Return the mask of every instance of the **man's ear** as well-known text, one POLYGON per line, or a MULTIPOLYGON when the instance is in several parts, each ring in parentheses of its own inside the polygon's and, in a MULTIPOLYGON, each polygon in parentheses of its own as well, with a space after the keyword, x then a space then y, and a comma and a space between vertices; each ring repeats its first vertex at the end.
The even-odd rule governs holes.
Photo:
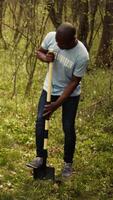
POLYGON ((77 39, 76 36, 75 34, 72 40, 72 43, 75 43, 76 39, 77 39))
POLYGON ((74 38, 75 41, 77 38, 77 36, 75 34, 73 38, 74 38))

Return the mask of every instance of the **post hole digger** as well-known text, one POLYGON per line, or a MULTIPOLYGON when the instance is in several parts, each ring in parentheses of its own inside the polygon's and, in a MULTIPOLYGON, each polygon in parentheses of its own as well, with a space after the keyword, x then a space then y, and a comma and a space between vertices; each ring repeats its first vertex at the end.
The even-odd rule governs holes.
MULTIPOLYGON (((48 138, 49 122, 49 118, 47 116, 45 119, 45 123, 44 138, 43 152, 44 152, 43 160, 43 164, 38 168, 34 168, 33 171, 33 175, 34 179, 41 179, 39 180, 43 179, 42 180, 46 179, 45 180, 49 179, 54 180, 55 178, 55 171, 54 167, 47 166, 47 160, 48 154, 47 150, 48 138)), ((48 79, 48 84, 47 99, 47 103, 48 105, 51 101, 51 86, 52 78, 53 64, 51 61, 49 64, 48 79)))

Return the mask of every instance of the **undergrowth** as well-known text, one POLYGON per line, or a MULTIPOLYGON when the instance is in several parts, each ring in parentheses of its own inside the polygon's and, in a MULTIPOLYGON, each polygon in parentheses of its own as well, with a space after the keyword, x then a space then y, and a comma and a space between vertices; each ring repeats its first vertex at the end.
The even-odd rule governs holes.
MULTIPOLYGON (((0 123, 0 200, 39 200, 37 199, 57 200, 113 200, 113 142, 113 88, 109 86, 110 82, 111 74, 109 70, 99 69, 89 71, 86 75, 82 82, 82 93, 76 123, 77 143, 73 166, 75 171, 72 177, 67 180, 63 180, 62 184, 53 183, 52 181, 34 181, 30 171, 26 168, 25 164, 35 156, 35 122, 36 118, 37 104, 41 90, 43 81, 46 71, 46 69, 37 65, 37 69, 34 78, 32 89, 29 97, 25 97, 24 93, 26 82, 26 75, 23 68, 21 70, 17 81, 16 94, 12 99, 13 84, 12 79, 12 73, 11 69, 9 70, 10 65, 7 63, 5 74, 2 67, 0 73, 1 74, 0 87, 0 116, 1 114, 0 123)), ((61 109, 58 109, 53 115, 50 122, 49 141, 49 156, 48 160, 49 164, 55 167, 56 171, 56 177, 59 176, 63 163, 63 135, 61 123, 61 109)))

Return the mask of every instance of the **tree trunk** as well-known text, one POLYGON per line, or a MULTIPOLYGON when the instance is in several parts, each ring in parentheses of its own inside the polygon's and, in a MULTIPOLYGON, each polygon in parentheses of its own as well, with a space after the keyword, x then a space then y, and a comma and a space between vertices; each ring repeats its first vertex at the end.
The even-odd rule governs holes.
POLYGON ((87 38, 89 29, 88 14, 88 10, 89 12, 88 7, 88 0, 84 0, 79 1, 79 26, 78 35, 78 39, 79 39, 83 42, 86 47, 87 47, 87 38))
POLYGON ((113 36, 113 0, 107 0, 106 3, 105 14, 103 22, 103 30, 101 39, 99 48, 97 57, 96 64, 98 66, 111 67, 113 62, 112 59, 113 61, 113 42, 112 44, 113 36))
POLYGON ((47 3, 49 14, 51 20, 56 29, 57 29, 60 24, 62 23, 62 16, 63 12, 64 0, 59 0, 61 1, 57 0, 56 2, 56 6, 55 3, 54 2, 49 0, 47 3), (56 7, 56 10, 55 8, 56 7))
POLYGON ((23 7, 22 0, 19 0, 19 10, 17 14, 16 15, 15 28, 16 29, 14 35, 14 43, 16 43, 16 46, 21 38, 20 35, 20 34, 18 30, 22 28, 19 28, 22 26, 20 25, 21 23, 23 12, 23 7))
POLYGON ((3 8, 4 0, 0 0, 0 39, 1 39, 4 46, 4 48, 8 48, 7 47, 5 40, 3 36, 2 29, 2 24, 3 12, 3 8))
POLYGON ((72 21, 73 19, 73 25, 74 23, 77 27, 78 23, 79 9, 79 0, 72 0, 72 19, 73 17, 72 21))
POLYGON ((88 44, 88 49, 92 49, 91 48, 93 41, 94 30, 95 28, 94 29, 95 21, 95 17, 99 3, 99 0, 90 0, 89 4, 90 16, 90 22, 89 27, 90 25, 89 29, 90 27, 90 32, 88 44))

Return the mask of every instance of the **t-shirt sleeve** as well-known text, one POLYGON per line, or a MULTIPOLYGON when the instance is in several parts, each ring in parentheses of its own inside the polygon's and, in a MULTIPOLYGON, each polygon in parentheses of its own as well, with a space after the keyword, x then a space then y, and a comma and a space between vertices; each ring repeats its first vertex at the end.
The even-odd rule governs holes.
POLYGON ((51 38, 52 35, 50 31, 45 37, 43 41, 42 42, 41 47, 46 50, 48 50, 49 46, 50 46, 51 38))
POLYGON ((79 77, 83 77, 84 73, 85 74, 87 66, 88 66, 88 63, 89 59, 85 59, 77 63, 74 67, 73 75, 79 77))

